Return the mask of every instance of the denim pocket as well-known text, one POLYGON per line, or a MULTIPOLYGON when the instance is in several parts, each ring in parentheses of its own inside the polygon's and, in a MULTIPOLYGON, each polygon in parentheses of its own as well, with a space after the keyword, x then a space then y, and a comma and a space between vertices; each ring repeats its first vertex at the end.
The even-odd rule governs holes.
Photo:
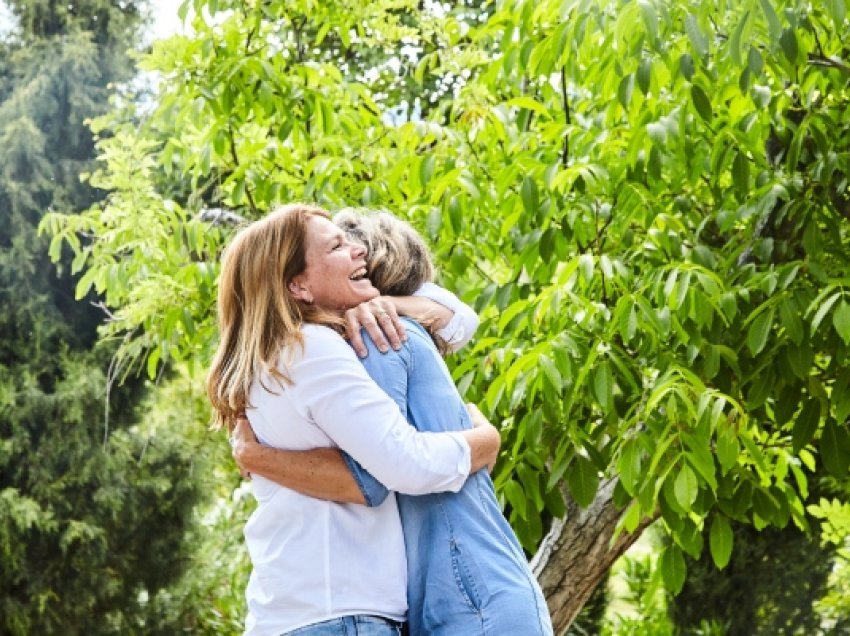
POLYGON ((357 636, 400 636, 402 632, 401 629, 401 624, 391 620, 376 616, 364 615, 359 615, 355 617, 356 633, 357 636))
POLYGON ((451 553, 452 567, 456 583, 466 603, 475 611, 479 611, 489 596, 486 584, 473 558, 465 554, 461 544, 453 540, 451 544, 451 553))

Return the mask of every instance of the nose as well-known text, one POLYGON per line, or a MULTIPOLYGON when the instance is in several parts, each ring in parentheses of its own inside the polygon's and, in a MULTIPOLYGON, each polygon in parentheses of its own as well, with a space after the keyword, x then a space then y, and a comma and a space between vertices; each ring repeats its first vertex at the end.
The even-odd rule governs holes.
POLYGON ((367 255, 367 248, 362 244, 353 240, 351 243, 352 249, 352 254, 353 258, 357 258, 362 257, 365 259, 367 255))

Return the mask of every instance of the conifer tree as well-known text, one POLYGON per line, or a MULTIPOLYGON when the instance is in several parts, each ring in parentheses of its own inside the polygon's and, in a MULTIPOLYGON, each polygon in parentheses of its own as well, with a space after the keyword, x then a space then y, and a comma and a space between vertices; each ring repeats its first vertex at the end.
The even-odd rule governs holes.
POLYGON ((18 23, 0 42, 0 301, 0 503, 0 634, 122 633, 151 623, 144 600, 174 580, 180 570, 187 519, 199 491, 186 446, 165 433, 148 440, 137 424, 143 387, 138 381, 108 394, 106 377, 110 359, 109 347, 95 346, 97 327, 104 315, 89 298, 76 302, 69 258, 61 258, 58 269, 50 262, 48 241, 37 236, 37 224, 48 210, 72 213, 90 206, 102 195, 79 179, 81 173, 91 169, 93 142, 86 120, 107 110, 111 86, 128 78, 132 69, 126 50, 137 40, 142 22, 139 3, 100 0, 81 2, 42 0, 7 3, 18 23))

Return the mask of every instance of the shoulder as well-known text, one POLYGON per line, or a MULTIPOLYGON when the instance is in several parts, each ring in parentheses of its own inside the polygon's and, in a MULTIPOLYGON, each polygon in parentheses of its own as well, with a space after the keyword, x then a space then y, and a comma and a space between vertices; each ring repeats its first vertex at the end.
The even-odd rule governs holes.
POLYGON ((304 324, 301 329, 304 340, 303 357, 309 357, 315 355, 325 356, 330 355, 349 357, 356 359, 354 352, 341 335, 332 329, 323 325, 313 324, 304 324))
POLYGON ((408 346, 414 351, 423 347, 436 348, 430 335, 426 329, 419 323, 411 318, 404 317, 402 318, 408 337, 408 346))

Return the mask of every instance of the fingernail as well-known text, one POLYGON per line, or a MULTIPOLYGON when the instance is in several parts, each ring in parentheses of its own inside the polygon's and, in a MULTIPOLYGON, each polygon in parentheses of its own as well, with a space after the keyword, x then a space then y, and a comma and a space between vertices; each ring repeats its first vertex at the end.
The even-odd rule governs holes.
POLYGON ((381 347, 380 345, 380 350, 382 353, 386 353, 389 349, 386 345, 382 345, 381 347))
POLYGON ((360 358, 364 358, 367 357, 367 351, 363 350, 359 350, 361 351, 357 351, 357 353, 360 358))

